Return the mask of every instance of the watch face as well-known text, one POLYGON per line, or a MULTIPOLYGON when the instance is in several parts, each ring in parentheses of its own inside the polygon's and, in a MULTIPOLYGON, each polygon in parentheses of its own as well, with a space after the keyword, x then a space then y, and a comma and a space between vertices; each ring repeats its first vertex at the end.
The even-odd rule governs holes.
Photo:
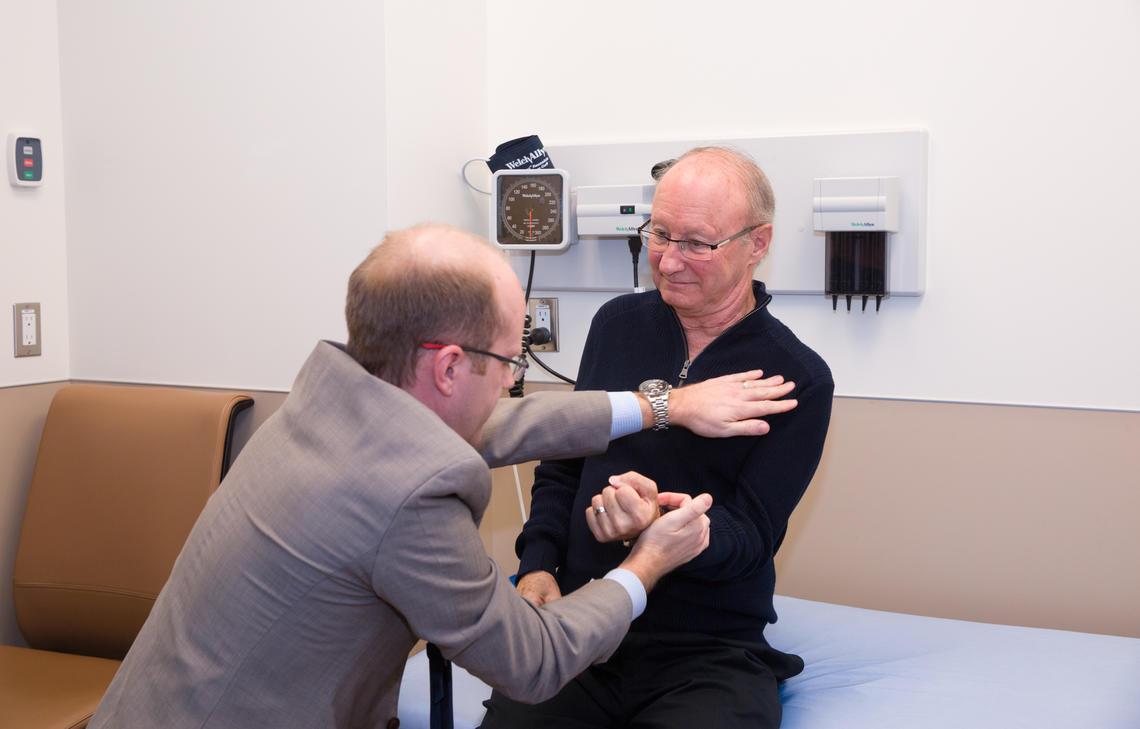
POLYGON ((664 380, 658 379, 651 379, 645 381, 640 384, 639 389, 642 393, 648 396, 653 396, 661 394, 668 388, 668 384, 664 380))

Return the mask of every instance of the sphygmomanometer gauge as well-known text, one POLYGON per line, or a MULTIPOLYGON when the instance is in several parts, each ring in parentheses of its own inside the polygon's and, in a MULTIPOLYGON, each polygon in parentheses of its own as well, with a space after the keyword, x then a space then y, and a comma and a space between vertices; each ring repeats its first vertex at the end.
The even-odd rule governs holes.
POLYGON ((512 249, 553 250, 564 248, 570 242, 566 212, 568 205, 568 186, 565 172, 561 170, 529 170, 501 170, 495 173, 493 182, 492 221, 491 239, 500 247, 512 249))

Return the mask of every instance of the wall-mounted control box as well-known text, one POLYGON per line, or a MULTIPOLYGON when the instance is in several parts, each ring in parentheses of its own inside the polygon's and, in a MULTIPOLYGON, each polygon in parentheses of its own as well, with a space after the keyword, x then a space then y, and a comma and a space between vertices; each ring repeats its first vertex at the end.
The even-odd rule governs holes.
POLYGON ((43 179, 43 158, 42 141, 40 137, 29 134, 12 133, 8 135, 5 150, 10 184, 19 187, 33 187, 42 185, 43 179))
POLYGON ((637 230, 651 215, 656 184, 641 185, 583 186, 575 188, 577 231, 578 236, 588 236, 629 238, 637 235, 637 230))

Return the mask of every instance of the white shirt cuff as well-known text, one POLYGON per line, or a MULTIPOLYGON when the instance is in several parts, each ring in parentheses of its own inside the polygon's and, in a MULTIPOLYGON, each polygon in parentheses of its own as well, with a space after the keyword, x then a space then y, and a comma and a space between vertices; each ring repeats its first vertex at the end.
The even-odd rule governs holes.
POLYGON ((636 394, 627 391, 625 392, 608 392, 611 404, 612 413, 611 430, 611 440, 642 431, 643 427, 642 413, 640 403, 636 394))
POLYGON ((647 595, 641 580, 630 571, 622 568, 614 568, 605 575, 603 579, 610 579, 620 584, 628 592, 633 604, 631 621, 636 619, 643 613, 647 603, 647 595))

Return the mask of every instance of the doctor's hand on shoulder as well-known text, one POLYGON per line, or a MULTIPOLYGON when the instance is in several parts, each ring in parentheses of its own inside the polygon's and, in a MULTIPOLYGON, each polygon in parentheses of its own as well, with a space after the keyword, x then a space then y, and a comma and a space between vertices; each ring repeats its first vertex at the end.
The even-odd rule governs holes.
MULTIPOLYGON (((795 399, 783 399, 793 391, 795 384, 779 375, 764 378, 762 369, 722 376, 671 389, 669 394, 668 417, 670 424, 678 425, 704 437, 729 437, 747 435, 762 435, 769 432, 770 426, 762 419, 768 416, 788 412, 799 404, 795 399)), ((649 406, 643 403, 643 414, 649 412, 649 406)))

